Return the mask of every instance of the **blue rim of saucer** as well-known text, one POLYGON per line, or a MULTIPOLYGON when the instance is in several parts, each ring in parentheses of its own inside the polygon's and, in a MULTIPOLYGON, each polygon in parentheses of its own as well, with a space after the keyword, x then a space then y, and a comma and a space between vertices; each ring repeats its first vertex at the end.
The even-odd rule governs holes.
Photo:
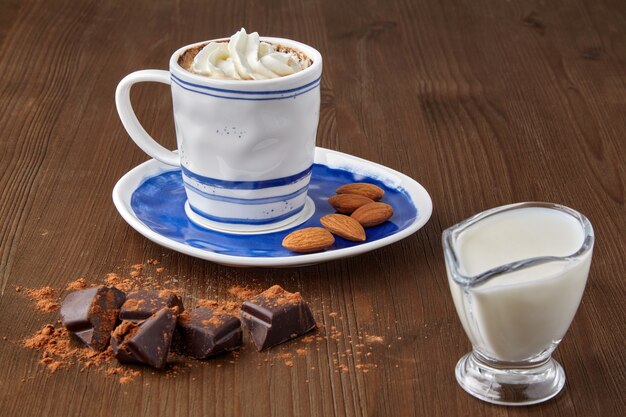
POLYGON ((119 212, 132 227, 151 240, 164 246, 189 255, 228 265, 241 266, 293 266, 311 264, 366 252, 389 244, 412 234, 426 223, 432 212, 432 203, 425 189, 413 179, 389 168, 338 152, 317 148, 308 195, 315 203, 315 214, 305 222, 289 229, 261 234, 243 235, 202 228, 189 220, 185 213, 184 206, 186 199, 181 170, 152 160, 137 167, 120 179, 113 192, 114 202, 119 212), (283 248, 281 244, 284 237, 294 230, 307 227, 321 227, 320 218, 335 211, 327 202, 339 186, 355 182, 365 182, 374 184, 386 190, 382 201, 394 207, 394 214, 390 220, 378 226, 366 229, 367 241, 361 243, 348 241, 337 236, 334 245, 322 252, 311 254, 297 254, 283 248))

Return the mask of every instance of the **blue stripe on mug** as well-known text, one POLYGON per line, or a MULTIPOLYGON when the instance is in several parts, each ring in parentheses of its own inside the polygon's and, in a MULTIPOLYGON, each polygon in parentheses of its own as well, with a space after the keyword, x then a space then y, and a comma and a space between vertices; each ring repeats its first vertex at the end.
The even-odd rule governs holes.
POLYGON ((200 94, 218 98, 230 99, 234 100, 255 101, 282 100, 283 99, 294 98, 298 96, 306 93, 316 88, 320 85, 319 79, 316 84, 306 90, 297 92, 292 94, 273 97, 259 97, 253 98, 245 97, 227 96, 200 91, 190 88, 185 86, 174 78, 171 79, 173 83, 188 91, 200 94))
POLYGON ((304 204, 282 215, 270 218, 256 219, 251 219, 231 218, 221 217, 210 215, 196 208, 189 203, 189 206, 193 212, 209 220, 221 223, 237 224, 246 225, 260 225, 274 223, 288 218, 296 215, 304 208, 305 204, 304 204))
POLYGON ((181 166, 183 172, 186 176, 195 180, 205 185, 218 188, 236 190, 254 190, 289 185, 299 181, 311 174, 312 166, 310 166, 305 170, 291 176, 267 180, 255 181, 233 181, 221 180, 203 176, 192 172, 184 166, 181 166))
POLYGON ((279 196, 260 198, 253 198, 249 199, 232 197, 225 196, 207 193, 197 188, 190 184, 185 182, 184 185, 187 189, 207 199, 229 203, 244 205, 255 205, 268 204, 290 200, 304 193, 308 190, 308 184, 307 184, 295 192, 288 194, 279 196))
POLYGON ((283 90, 265 91, 250 91, 232 90, 213 87, 206 86, 189 82, 182 79, 171 73, 171 77, 180 84, 185 84, 186 86, 199 88, 204 90, 208 90, 217 92, 233 94, 250 95, 262 95, 281 94, 285 94, 299 91, 307 88, 316 84, 321 80, 321 76, 315 80, 302 86, 290 89, 283 90))

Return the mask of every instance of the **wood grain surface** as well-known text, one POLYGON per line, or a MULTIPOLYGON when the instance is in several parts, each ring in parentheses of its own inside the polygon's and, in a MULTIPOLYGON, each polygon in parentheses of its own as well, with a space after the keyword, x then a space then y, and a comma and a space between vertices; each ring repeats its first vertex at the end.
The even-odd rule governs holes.
MULTIPOLYGON (((473 0, 437 0, 149 1, 0 0, 0 416, 581 416, 626 416, 626 264, 626 161, 626 11, 623 0, 473 0), (261 34, 291 38, 314 46, 325 56, 318 144, 387 165, 416 179, 430 192, 434 205, 433 217, 423 229, 400 242, 363 256, 308 267, 288 269, 235 269, 188 257, 155 245, 131 229, 116 212, 111 199, 112 187, 124 173, 148 158, 131 141, 118 120, 113 97, 118 80, 135 69, 166 68, 170 54, 183 44, 232 34, 242 26, 261 34), (471 348, 454 310, 447 281, 440 238, 443 229, 486 208, 526 200, 560 202, 588 215, 598 235, 592 268, 582 304, 555 357, 565 368, 568 382, 559 397, 541 405, 519 408, 498 407, 473 399, 456 384, 453 366, 471 348), (134 382, 124 385, 98 371, 74 366, 51 374, 39 362, 39 352, 22 348, 21 341, 47 323, 55 323, 57 313, 34 313, 30 302, 14 287, 63 287, 80 275, 96 282, 112 271, 128 272, 131 265, 158 258, 170 280, 173 276, 188 297, 225 299, 234 284, 264 288, 276 283, 309 299, 324 336, 286 366, 282 356, 304 346, 301 340, 259 354, 248 346, 235 361, 224 358, 196 364, 171 376, 146 371, 134 382), (367 335, 383 338, 357 354, 356 340, 367 335), (372 366, 365 372, 356 365, 366 362, 372 366)), ((167 146, 176 147, 168 87, 153 84, 134 88, 132 101, 145 128, 167 146)))

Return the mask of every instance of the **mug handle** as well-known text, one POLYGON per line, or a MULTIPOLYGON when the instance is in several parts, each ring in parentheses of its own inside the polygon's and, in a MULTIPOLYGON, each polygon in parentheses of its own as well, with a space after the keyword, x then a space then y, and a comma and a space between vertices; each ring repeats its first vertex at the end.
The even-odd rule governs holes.
POLYGON ((172 166, 180 166, 180 159, 177 153, 167 149, 158 143, 147 133, 138 120, 132 107, 130 99, 130 92, 131 88, 135 83, 142 82, 156 82, 171 85, 170 72, 162 70, 141 70, 132 73, 123 78, 118 84, 115 97, 117 110, 123 125, 131 138, 145 153, 159 161, 172 166))

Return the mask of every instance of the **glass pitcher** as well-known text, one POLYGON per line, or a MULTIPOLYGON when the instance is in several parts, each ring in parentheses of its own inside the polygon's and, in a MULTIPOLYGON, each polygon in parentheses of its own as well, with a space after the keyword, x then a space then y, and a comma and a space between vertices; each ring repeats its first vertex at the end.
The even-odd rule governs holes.
POLYGON ((560 364, 550 356, 567 331, 580 303, 590 267, 594 238, 592 226, 586 217, 574 210, 557 204, 526 202, 499 207, 483 212, 445 230, 442 237, 449 284, 455 306, 463 327, 474 349, 458 361, 456 368, 457 381, 465 391, 482 400, 503 405, 528 405, 545 401, 555 396, 564 387, 565 375, 560 364))

